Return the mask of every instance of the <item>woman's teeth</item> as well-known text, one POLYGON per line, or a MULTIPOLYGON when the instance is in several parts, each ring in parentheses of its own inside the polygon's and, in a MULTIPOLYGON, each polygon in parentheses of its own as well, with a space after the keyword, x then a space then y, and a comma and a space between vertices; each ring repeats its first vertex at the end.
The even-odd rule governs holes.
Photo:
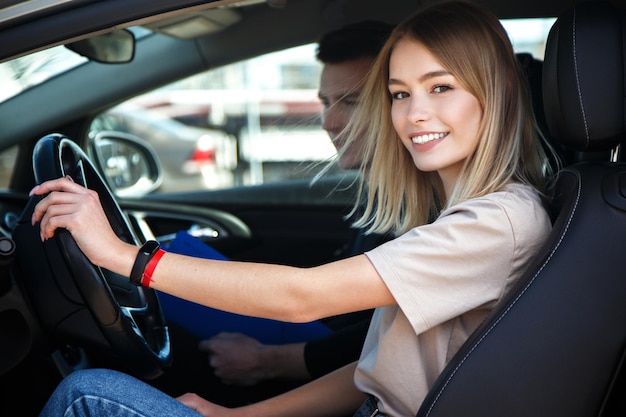
POLYGON ((424 144, 433 140, 442 138, 448 134, 446 133, 431 133, 429 134, 422 135, 416 136, 411 138, 412 142, 416 144, 424 144))

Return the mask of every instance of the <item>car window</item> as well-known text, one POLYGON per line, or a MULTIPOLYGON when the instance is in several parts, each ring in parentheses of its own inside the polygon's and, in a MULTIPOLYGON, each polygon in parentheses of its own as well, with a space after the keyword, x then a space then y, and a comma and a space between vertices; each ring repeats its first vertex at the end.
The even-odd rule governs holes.
MULTIPOLYGON (((322 65, 315 59, 315 43, 265 55, 202 73, 134 98, 96 117, 91 127, 92 134, 103 131, 116 131, 134 135, 149 144, 158 156, 163 174, 163 180, 156 192, 162 193, 226 188, 269 183, 294 179, 311 178, 336 156, 336 150, 321 125, 320 114, 322 107, 316 94, 322 65)), ((544 41, 554 19, 503 20, 505 27, 512 38, 516 52, 527 52, 543 60, 544 41)))
POLYGON ((550 29, 557 18, 535 18, 533 19, 503 19, 501 21, 510 38, 516 53, 529 53, 539 60, 544 60, 545 42, 550 29))
POLYGON ((40 51, 8 62, 0 63, 0 84, 2 87, 0 90, 0 103, 32 87, 42 83, 48 79, 71 69, 87 60, 62 46, 58 46, 49 49, 40 51))
POLYGON ((310 177, 335 157, 336 151, 321 125, 320 114, 322 108, 317 95, 317 87, 321 66, 315 59, 315 45, 311 44, 265 55, 202 73, 132 99, 95 117, 91 127, 92 135, 99 131, 115 131, 133 134, 151 145, 160 160, 164 176, 162 186, 155 192, 185 191, 226 188, 310 177))
POLYGON ((18 152, 18 145, 15 145, 4 150, 0 151, 0 189, 5 189, 9 188, 13 173, 13 169, 18 152))
MULTIPOLYGON (((0 103, 8 100, 12 97, 17 95, 29 89, 45 82, 49 79, 69 71, 88 61, 88 59, 76 53, 62 45, 60 45, 33 53, 8 61, 0 63, 0 103)), ((129 29, 137 40, 148 35, 152 32, 145 28, 138 26, 129 29)))

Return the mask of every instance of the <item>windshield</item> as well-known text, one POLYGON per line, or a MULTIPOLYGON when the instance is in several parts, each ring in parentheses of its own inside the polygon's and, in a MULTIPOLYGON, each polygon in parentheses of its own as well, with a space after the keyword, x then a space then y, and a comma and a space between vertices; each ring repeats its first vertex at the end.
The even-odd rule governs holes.
MULTIPOLYGON (((0 103, 4 102, 12 97, 17 95, 28 89, 36 86, 51 78, 71 70, 87 62, 87 58, 81 56, 67 48, 61 45, 23 56, 6 62, 0 63, 0 84, 2 87, 0 90, 0 103)), ((134 27, 129 29, 137 40, 142 38, 152 33, 150 30, 142 27, 134 27)))
POLYGON ((2 85, 2 89, 0 89, 0 103, 3 102, 27 89, 42 83, 50 78, 67 71, 87 61, 87 59, 82 57, 62 46, 52 48, 35 53, 6 62, 0 64, 0 85, 2 85))

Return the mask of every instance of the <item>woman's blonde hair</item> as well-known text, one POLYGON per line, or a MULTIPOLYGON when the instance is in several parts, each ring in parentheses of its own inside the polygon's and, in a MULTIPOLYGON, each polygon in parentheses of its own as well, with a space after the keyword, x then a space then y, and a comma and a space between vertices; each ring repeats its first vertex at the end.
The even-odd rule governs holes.
POLYGON ((452 1, 424 8, 402 23, 394 30, 375 62, 368 80, 361 94, 360 105, 346 128, 347 141, 365 140, 365 152, 362 166, 363 174, 353 214, 359 213, 354 226, 365 228, 369 232, 400 234, 432 220, 443 208, 502 189, 512 181, 532 185, 543 193, 546 171, 549 167, 545 153, 539 143, 538 130, 534 121, 528 88, 506 32, 496 17, 490 12, 472 3, 461 1, 452 1), (483 114, 478 134, 479 138, 477 149, 467 158, 451 196, 447 199, 437 172, 425 172, 418 170, 394 129, 391 120, 391 99, 388 88, 390 55, 400 39, 412 39, 424 45, 442 65, 479 101, 483 114))

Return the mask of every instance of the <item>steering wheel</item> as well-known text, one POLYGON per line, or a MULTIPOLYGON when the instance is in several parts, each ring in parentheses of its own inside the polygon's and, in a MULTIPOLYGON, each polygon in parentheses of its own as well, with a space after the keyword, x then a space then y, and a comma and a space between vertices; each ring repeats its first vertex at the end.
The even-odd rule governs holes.
MULTIPOLYGON (((91 263, 79 248, 69 232, 64 229, 57 230, 54 237, 42 243, 39 237, 39 224, 32 226, 30 222, 34 207, 41 197, 33 196, 29 201, 13 234, 17 249, 17 257, 24 276, 27 291, 43 329, 59 345, 74 344, 95 350, 121 361, 131 373, 141 378, 150 379, 157 377, 171 363, 171 351, 169 334, 157 295, 154 290, 133 285, 127 278, 98 267, 91 263)), ((51 134, 40 139, 36 145, 33 154, 33 165, 36 184, 69 175, 76 182, 97 192, 106 215, 115 233, 124 241, 135 244, 139 241, 106 184, 87 156, 76 143, 60 134, 51 134)))

